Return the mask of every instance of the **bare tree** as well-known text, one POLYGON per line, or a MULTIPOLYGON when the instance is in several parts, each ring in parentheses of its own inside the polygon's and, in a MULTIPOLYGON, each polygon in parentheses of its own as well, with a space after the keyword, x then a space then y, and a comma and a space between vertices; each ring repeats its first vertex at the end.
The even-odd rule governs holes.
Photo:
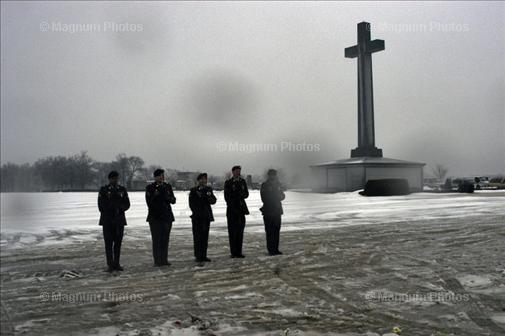
POLYGON ((0 192, 20 192, 38 191, 42 189, 42 183, 39 176, 35 174, 35 170, 33 166, 27 163, 19 165, 11 163, 7 163, 2 165, 0 169, 0 192))
POLYGON ((121 153, 116 156, 115 162, 114 160, 111 165, 114 170, 118 171, 121 184, 126 185, 127 181, 128 167, 128 158, 125 153, 121 153))
POLYGON ((128 188, 132 188, 132 182, 136 174, 142 170, 144 164, 144 160, 141 158, 137 156, 130 156, 128 159, 128 168, 129 168, 128 173, 127 184, 128 188))
POLYGON ((40 176, 41 180, 46 188, 50 190, 62 190, 69 187, 71 188, 72 182, 72 175, 69 171, 69 165, 68 158, 61 156, 52 156, 37 160, 34 165, 34 168, 37 175, 40 176))
POLYGON ((440 164, 436 164, 434 168, 432 168, 432 173, 436 179, 437 178, 440 182, 441 181, 444 179, 448 172, 448 168, 440 164))
POLYGON ((69 163, 72 168, 75 184, 82 190, 93 181, 93 173, 92 169, 93 159, 88 155, 86 151, 81 151, 81 153, 73 156, 69 158, 69 163))
POLYGON ((97 188, 98 188, 102 185, 108 183, 108 175, 111 170, 115 169, 112 163, 110 162, 93 162, 92 166, 92 170, 94 173, 95 182, 94 182, 97 188))
POLYGON ((116 156, 116 160, 112 162, 112 166, 117 170, 120 175, 120 179, 122 184, 127 186, 127 188, 131 188, 132 183, 133 179, 138 172, 142 172, 142 169, 144 164, 144 160, 137 156, 128 156, 124 153, 121 153, 116 156))

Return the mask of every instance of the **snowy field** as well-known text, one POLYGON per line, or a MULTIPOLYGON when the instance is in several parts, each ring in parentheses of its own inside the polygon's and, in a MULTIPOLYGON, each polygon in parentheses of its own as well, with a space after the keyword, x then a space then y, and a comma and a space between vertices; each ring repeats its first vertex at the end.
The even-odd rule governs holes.
POLYGON ((503 192, 484 191, 473 194, 443 194, 419 193, 406 196, 367 198, 356 193, 322 194, 287 192, 281 237, 282 256, 268 257, 266 253, 258 191, 253 191, 248 201, 251 214, 247 219, 244 246, 245 259, 230 259, 226 233, 225 205, 223 195, 219 192, 209 242, 209 257, 214 261, 198 268, 193 261, 187 192, 178 192, 169 255, 172 267, 153 268, 143 192, 130 193, 132 207, 127 213, 128 226, 125 232, 122 259, 125 271, 119 274, 104 273, 105 261, 95 193, 53 193, 1 194, 1 252, 2 334, 40 335, 388 335, 395 331, 402 335, 505 335, 505 196, 503 192))
MULTIPOLYGON (((339 227, 343 226, 438 219, 463 218, 505 215, 504 191, 484 191, 473 194, 456 194, 417 193, 406 196, 388 197, 363 197, 356 192, 348 193, 326 194, 288 192, 284 202, 283 231, 339 227)), ((98 225, 97 193, 11 193, 1 195, 1 245, 8 248, 46 244, 79 242, 87 240, 95 240, 101 238, 101 229, 98 225)), ((131 238, 146 239, 150 237, 146 220, 147 210, 143 192, 130 192, 131 209, 126 214, 128 225, 126 232, 131 238)), ((176 191, 177 203, 173 207, 175 218, 172 235, 191 235, 190 210, 188 204, 188 192, 176 191)), ((262 217, 260 212, 261 202, 259 192, 253 190, 247 201, 251 214, 247 219, 247 232, 264 232, 262 217)), ((226 205, 222 192, 216 192, 218 202, 213 207, 215 221, 211 226, 211 234, 226 235, 226 205)))

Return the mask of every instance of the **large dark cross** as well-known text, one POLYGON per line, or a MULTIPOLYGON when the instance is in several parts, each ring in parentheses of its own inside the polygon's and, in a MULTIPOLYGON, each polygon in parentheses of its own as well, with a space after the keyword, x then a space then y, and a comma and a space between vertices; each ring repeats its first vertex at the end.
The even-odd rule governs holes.
POLYGON ((358 147, 351 151, 351 157, 362 157, 366 156, 373 157, 382 157, 382 150, 375 146, 374 121, 373 93, 372 74, 372 53, 384 50, 385 48, 384 40, 375 40, 371 41, 370 28, 370 24, 366 22, 362 22, 358 24, 358 41, 357 45, 351 47, 345 48, 345 58, 358 58, 358 147))

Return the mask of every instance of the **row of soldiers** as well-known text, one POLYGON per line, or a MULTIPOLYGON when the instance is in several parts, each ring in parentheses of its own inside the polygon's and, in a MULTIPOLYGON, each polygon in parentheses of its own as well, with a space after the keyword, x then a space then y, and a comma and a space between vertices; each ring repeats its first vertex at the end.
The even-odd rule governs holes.
MULTIPOLYGON (((115 171, 111 171, 108 176, 109 183, 100 189, 98 197, 98 206, 101 214, 99 223, 103 228, 103 234, 108 272, 124 270, 120 263, 121 244, 123 240, 124 228, 127 224, 125 214, 130 207, 130 202, 126 188, 118 184, 119 174, 115 171)), ((171 205, 176 203, 176 198, 171 185, 166 183, 163 169, 156 169, 153 174, 154 182, 146 186, 145 198, 148 209, 147 221, 150 227, 154 265, 158 267, 170 265, 168 258, 168 248, 171 229, 175 219, 172 210, 171 205)), ((207 256, 207 252, 210 224, 214 220, 212 206, 217 200, 212 189, 208 184, 206 172, 197 176, 197 185, 189 190, 189 206, 192 212, 191 214, 195 261, 200 265, 211 261, 207 256)), ((225 181, 224 190, 224 197, 227 204, 226 214, 231 258, 244 258, 242 251, 243 240, 246 218, 249 212, 245 199, 249 196, 247 183, 241 176, 241 166, 233 166, 231 178, 225 181)), ((277 177, 277 173, 274 169, 270 169, 267 174, 267 179, 261 186, 261 197, 263 205, 260 209, 263 215, 265 228, 268 254, 272 256, 282 254, 279 250, 279 236, 283 211, 281 202, 285 197, 284 190, 277 177)))

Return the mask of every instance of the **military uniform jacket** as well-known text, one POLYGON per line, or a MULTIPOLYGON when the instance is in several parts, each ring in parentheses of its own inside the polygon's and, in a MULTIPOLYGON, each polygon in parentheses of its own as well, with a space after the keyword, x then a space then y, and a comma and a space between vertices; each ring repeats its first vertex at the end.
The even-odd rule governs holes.
POLYGON ((110 184, 101 187, 98 197, 98 206, 100 213, 100 218, 99 225, 126 225, 125 211, 129 210, 130 203, 126 188, 119 185, 114 186, 110 184))
POLYGON ((248 215, 249 211, 245 200, 249 195, 246 181, 240 177, 236 179, 232 177, 225 182, 224 189, 224 194, 225 200, 227 204, 227 216, 240 215, 248 215))
POLYGON ((196 219, 202 219, 210 221, 214 221, 211 205, 216 203, 216 198, 212 192, 212 188, 206 186, 202 187, 198 186, 190 189, 189 198, 189 205, 192 212, 191 218, 196 219))
POLYGON ((173 222, 175 219, 172 211, 171 204, 176 204, 176 199, 171 185, 164 182, 160 184, 155 182, 146 186, 146 192, 145 196, 148 209, 148 215, 146 221, 161 220, 173 222))
POLYGON ((260 192, 263 205, 263 207, 259 209, 262 211, 263 215, 270 216, 283 215, 283 210, 281 202, 285 197, 285 196, 280 183, 272 181, 267 181, 262 183, 260 192))

